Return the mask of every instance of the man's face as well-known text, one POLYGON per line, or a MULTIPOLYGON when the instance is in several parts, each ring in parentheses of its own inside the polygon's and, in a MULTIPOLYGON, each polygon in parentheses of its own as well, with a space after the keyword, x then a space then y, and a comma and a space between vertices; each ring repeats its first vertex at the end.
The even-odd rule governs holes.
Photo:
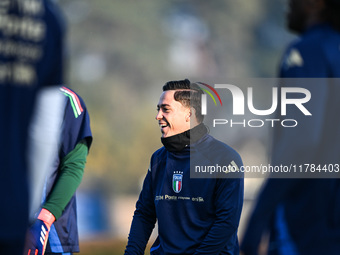
POLYGON ((309 1, 307 0, 289 0, 288 10, 287 17, 287 25, 290 30, 295 32, 302 33, 305 29, 308 16, 308 9, 309 1))
POLYGON ((158 120, 162 135, 163 138, 172 136, 181 133, 190 129, 190 108, 185 107, 179 102, 174 99, 175 90, 168 90, 170 91, 165 91, 161 94, 159 102, 157 106, 157 111, 156 120, 158 120))

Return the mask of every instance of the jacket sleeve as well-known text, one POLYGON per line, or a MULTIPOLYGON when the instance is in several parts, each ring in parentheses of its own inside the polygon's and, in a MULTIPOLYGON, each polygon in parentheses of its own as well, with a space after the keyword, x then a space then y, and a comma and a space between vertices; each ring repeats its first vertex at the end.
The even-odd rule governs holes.
POLYGON ((218 179, 217 181, 215 194, 216 220, 203 241, 197 249, 194 255, 203 254, 219 254, 226 248, 233 247, 236 241, 238 227, 243 203, 243 194, 244 182, 243 178, 233 179, 218 179))
MULTIPOLYGON (((293 128, 285 128, 279 125, 274 127, 272 150, 272 164, 288 166, 291 164, 306 164, 317 163, 320 151, 319 150, 321 142, 330 130, 325 130, 327 118, 334 119, 327 110, 335 107, 329 99, 331 95, 337 93, 331 80, 325 77, 330 77, 329 65, 323 49, 318 45, 307 45, 294 44, 288 48, 283 58, 280 70, 280 89, 290 87, 307 89, 311 97, 308 102, 302 105, 310 112, 310 116, 301 113, 301 109, 295 106, 286 105, 286 109, 285 119, 292 119, 296 121, 296 126, 293 128), (293 65, 290 60, 293 52, 299 55, 303 62, 301 65, 293 65)), ((289 92, 286 97, 290 99, 298 98, 302 98, 303 94, 289 92)), ((276 118, 280 118, 280 112, 282 112, 281 105, 278 106, 276 118)))
POLYGON ((144 254, 145 249, 148 241, 156 222, 156 217, 155 208, 152 189, 152 184, 151 180, 152 176, 150 168, 144 180, 143 187, 138 200, 136 204, 136 210, 135 210, 132 222, 128 239, 128 243, 124 254, 128 255, 135 255, 144 254))

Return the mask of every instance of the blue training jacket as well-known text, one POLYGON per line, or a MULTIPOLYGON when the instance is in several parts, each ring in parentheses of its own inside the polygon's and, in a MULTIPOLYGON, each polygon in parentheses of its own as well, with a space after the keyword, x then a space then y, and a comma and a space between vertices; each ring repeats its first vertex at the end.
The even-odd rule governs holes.
MULTIPOLYGON (((292 86, 303 87, 311 91, 311 99, 306 105, 312 116, 302 117, 293 109, 289 109, 286 118, 299 119, 299 125, 293 129, 277 128, 274 132, 272 159, 272 165, 295 165, 314 164, 335 171, 340 162, 340 114, 340 106, 339 102, 340 88, 339 80, 334 78, 340 78, 340 33, 336 31, 326 24, 319 24, 309 29, 297 40, 290 45, 283 56, 280 68, 280 77, 289 79, 282 80, 285 86, 292 86)), ((340 183, 338 173, 332 178, 314 178, 315 171, 308 176, 310 178, 268 179, 258 198, 257 204, 251 217, 241 246, 246 255, 257 254, 257 249, 261 240, 261 235, 266 228, 270 230, 269 254, 273 255, 280 254, 303 255, 326 254, 339 254, 340 248, 340 183)))
POLYGON ((240 168, 243 164, 237 152, 227 145, 206 134, 198 141, 179 152, 170 152, 163 147, 155 152, 152 156, 149 170, 146 176, 140 196, 137 202, 129 237, 128 243, 125 254, 143 254, 150 235, 155 225, 156 219, 158 220, 158 231, 159 235, 151 250, 151 254, 235 254, 239 254, 237 232, 243 201, 243 178, 190 178, 190 162, 192 167, 197 166, 228 166, 232 162, 240 168))

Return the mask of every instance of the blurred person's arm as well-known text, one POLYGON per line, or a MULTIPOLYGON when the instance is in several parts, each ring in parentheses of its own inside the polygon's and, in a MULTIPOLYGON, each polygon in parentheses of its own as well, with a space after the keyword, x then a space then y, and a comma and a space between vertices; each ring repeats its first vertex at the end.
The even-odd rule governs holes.
POLYGON ((34 215, 39 209, 41 205, 41 199, 43 192, 44 183, 49 170, 52 163, 58 153, 60 140, 61 130, 64 112, 64 105, 65 103, 63 95, 59 92, 59 87, 50 87, 48 88, 42 89, 38 95, 34 117, 30 126, 28 156, 29 174, 30 204, 30 220, 34 220, 34 215))
POLYGON ((63 211, 76 191, 81 182, 85 168, 86 160, 88 153, 88 146, 86 140, 82 139, 76 146, 75 149, 66 155, 61 161, 59 169, 59 175, 56 181, 52 190, 43 206, 43 207, 53 214, 56 220, 61 216, 63 211))

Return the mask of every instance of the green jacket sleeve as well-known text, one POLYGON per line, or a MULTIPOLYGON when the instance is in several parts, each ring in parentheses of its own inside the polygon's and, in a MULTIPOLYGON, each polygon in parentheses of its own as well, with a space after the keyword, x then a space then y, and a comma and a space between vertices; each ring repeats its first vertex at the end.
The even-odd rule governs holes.
POLYGON ((81 182, 84 171, 86 160, 88 153, 88 147, 86 141, 82 139, 76 146, 76 147, 63 158, 61 160, 59 169, 60 173, 51 192, 48 197, 43 207, 49 211, 55 216, 56 220, 62 215, 63 211, 67 205, 77 189, 81 182))

